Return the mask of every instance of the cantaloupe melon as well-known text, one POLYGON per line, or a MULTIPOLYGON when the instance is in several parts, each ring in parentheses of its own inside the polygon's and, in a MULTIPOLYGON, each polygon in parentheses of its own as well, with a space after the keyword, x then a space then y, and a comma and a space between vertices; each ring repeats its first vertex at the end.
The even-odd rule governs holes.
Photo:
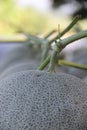
POLYGON ((81 80, 80 79, 70 75, 62 73, 55 74, 43 71, 29 70, 31 71, 26 71, 16 72, 16 73, 11 75, 11 74, 7 77, 2 79, 0 82, 0 130, 87 130, 87 85, 81 80))

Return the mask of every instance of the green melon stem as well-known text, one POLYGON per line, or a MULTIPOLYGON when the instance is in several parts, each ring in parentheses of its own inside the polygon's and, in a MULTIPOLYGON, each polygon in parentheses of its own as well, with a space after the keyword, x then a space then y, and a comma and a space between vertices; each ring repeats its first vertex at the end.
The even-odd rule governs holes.
POLYGON ((87 70, 87 65, 81 64, 76 63, 74 62, 63 60, 58 60, 58 64, 61 65, 68 66, 80 69, 87 70))
POLYGON ((50 61, 51 56, 48 56, 40 65, 38 68, 38 70, 42 70, 47 66, 50 61))
MULTIPOLYGON (((49 41, 47 41, 49 42, 45 44, 45 48, 42 54, 42 63, 46 58, 48 54, 49 50, 49 49, 52 43, 60 37, 61 37, 70 30, 71 30, 72 27, 78 22, 81 17, 81 15, 80 17, 79 15, 75 17, 72 21, 61 33, 57 34, 57 36, 56 36, 52 39, 49 41)), ((52 34, 54 31, 50 32, 45 38, 49 38, 47 37, 51 35, 49 34, 52 34)))
POLYGON ((73 28, 71 27, 75 27, 73 26, 77 24, 76 23, 80 20, 81 16, 79 15, 77 16, 76 16, 66 28, 61 32, 60 33, 60 34, 56 36, 52 39, 49 41, 49 45, 50 44, 52 43, 60 37, 61 37, 65 34, 73 28))
POLYGON ((67 45, 68 45, 73 42, 83 38, 87 37, 87 30, 83 30, 85 31, 80 31, 79 33, 72 35, 62 40, 61 41, 61 45, 59 40, 59 42, 57 42, 56 47, 56 49, 54 49, 52 56, 48 56, 38 68, 40 70, 42 70, 46 67, 49 62, 50 62, 49 69, 50 71, 53 71, 54 67, 55 67, 53 62, 54 62, 56 58, 53 60, 55 54, 56 57, 67 45), (60 45, 60 46, 59 47, 59 45, 60 45), (56 51, 56 52, 55 53, 55 51, 56 51), (51 69, 52 67, 52 70, 51 69))

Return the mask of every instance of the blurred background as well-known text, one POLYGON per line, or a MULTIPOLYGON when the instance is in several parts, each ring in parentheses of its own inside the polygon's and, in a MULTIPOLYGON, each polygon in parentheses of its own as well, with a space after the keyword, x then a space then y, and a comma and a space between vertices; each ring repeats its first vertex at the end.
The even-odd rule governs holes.
POLYGON ((47 0, 0 0, 0 34, 2 35, 6 35, 19 34, 23 32, 25 32, 33 34, 44 33, 44 31, 49 31, 49 29, 51 29, 57 26, 53 25, 55 24, 55 20, 56 19, 52 18, 52 15, 50 11, 51 11, 51 1, 47 0))
POLYGON ((58 24, 60 24, 61 30, 61 31, 68 25, 71 20, 72 17, 78 14, 81 14, 83 19, 80 23, 81 28, 86 28, 86 24, 87 8, 87 0, 49 0, 0 0, 0 38, 1 36, 17 34, 17 38, 18 36, 18 34, 23 34, 21 33, 25 32, 33 34, 40 34, 48 32, 53 29, 57 29, 58 24))

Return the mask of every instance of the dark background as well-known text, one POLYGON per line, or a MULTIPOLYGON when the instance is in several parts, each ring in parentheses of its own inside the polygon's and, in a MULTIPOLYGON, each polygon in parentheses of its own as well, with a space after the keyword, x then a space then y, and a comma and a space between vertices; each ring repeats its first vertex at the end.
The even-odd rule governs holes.
POLYGON ((83 19, 87 18, 87 0, 52 0, 52 6, 54 9, 57 8, 62 5, 69 3, 75 3, 77 8, 77 10, 72 14, 72 18, 73 17, 77 15, 81 15, 82 19, 83 19))

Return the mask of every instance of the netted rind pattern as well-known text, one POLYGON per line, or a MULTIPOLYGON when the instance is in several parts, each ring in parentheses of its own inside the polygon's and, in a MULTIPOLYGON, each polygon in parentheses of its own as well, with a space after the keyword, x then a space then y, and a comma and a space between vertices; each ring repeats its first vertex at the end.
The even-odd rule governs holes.
POLYGON ((61 73, 57 74, 52 74, 47 72, 31 70, 32 71, 24 71, 11 75, 8 77, 0 81, 0 130, 87 130, 87 85, 79 79, 73 76, 66 74, 61 73))

